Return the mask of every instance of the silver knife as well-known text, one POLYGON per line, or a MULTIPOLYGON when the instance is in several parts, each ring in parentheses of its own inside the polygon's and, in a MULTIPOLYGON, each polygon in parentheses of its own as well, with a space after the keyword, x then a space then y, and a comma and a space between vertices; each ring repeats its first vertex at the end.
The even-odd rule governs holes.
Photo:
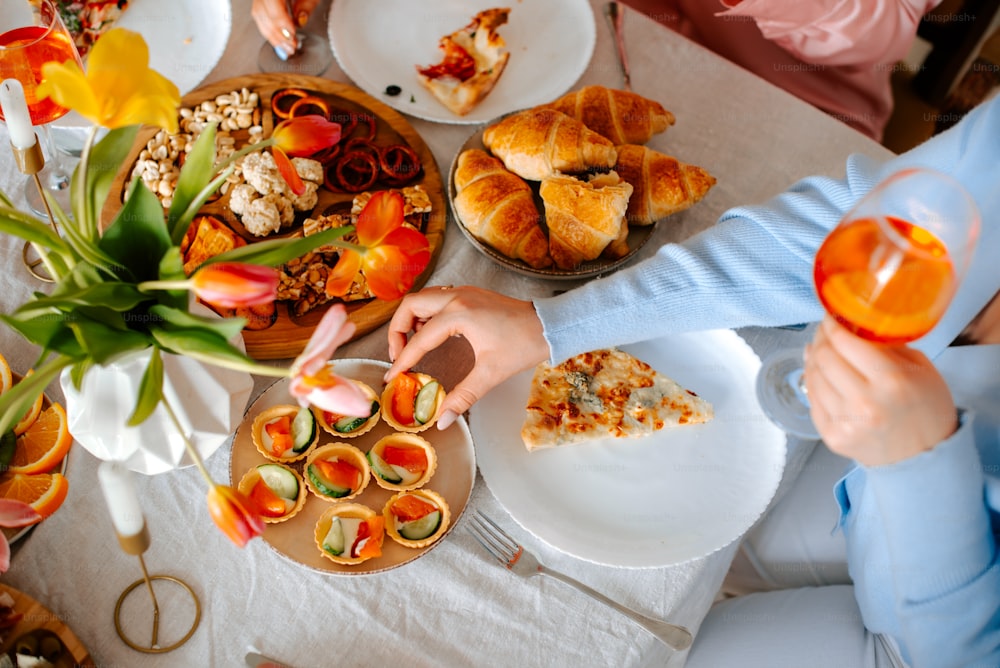
POLYGON ((623 76, 623 89, 631 92, 630 69, 624 39, 624 35, 623 24, 624 16, 621 5, 615 1, 607 2, 606 9, 608 18, 610 22, 616 45, 617 53, 623 76))
POLYGON ((284 663, 277 660, 263 655, 256 652, 248 652, 245 658, 246 663, 249 668, 293 668, 288 664, 284 663))

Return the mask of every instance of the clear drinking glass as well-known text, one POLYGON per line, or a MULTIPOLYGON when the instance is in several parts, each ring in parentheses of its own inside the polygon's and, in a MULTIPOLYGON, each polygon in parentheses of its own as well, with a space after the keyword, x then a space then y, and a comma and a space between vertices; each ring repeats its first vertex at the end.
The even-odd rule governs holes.
MULTIPOLYGON (((81 58, 53 3, 49 0, 0 0, 0 80, 15 78, 22 84, 32 123, 39 131, 47 164, 40 175, 49 191, 66 211, 68 211, 70 174, 63 155, 55 147, 48 124, 66 114, 69 110, 48 99, 38 99, 37 88, 42 78, 41 70, 44 63, 74 60, 82 66, 81 58)), ((29 180, 25 193, 29 207, 39 216, 46 216, 46 211, 41 195, 29 180)), ((0 110, 0 121, 4 116, 0 110)))
MULTIPOLYGON (((890 176, 859 201, 822 243, 815 258, 813 275, 818 297, 828 313, 858 337, 885 345, 904 345, 923 336, 935 326, 947 308, 970 263, 980 225, 978 210, 969 193, 953 178, 932 170, 914 167, 890 176)), ((784 431, 802 438, 819 438, 809 416, 808 396, 802 380, 802 350, 785 350, 765 359, 757 379, 757 394, 764 412, 784 431)))
MULTIPOLYGON (((260 71, 270 73, 290 73, 314 76, 321 74, 329 67, 333 60, 330 44, 324 36, 313 32, 302 30, 302 25, 296 32, 298 47, 293 55, 285 57, 283 52, 279 53, 269 42, 265 41, 260 48, 258 59, 258 66, 260 71)), ((296 12, 293 6, 295 2, 289 1, 287 5, 294 22, 296 18, 296 12)))

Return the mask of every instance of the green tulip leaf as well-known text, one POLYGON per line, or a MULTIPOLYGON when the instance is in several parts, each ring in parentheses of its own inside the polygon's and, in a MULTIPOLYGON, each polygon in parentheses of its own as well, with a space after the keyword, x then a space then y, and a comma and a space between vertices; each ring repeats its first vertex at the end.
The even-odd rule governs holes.
POLYGON ((130 189, 127 200, 99 241, 99 247, 121 266, 111 268, 116 270, 125 269, 138 281, 155 279, 161 257, 172 245, 165 227, 162 202, 139 180, 134 180, 130 189))
POLYGON ((72 330, 77 340, 87 356, 91 358, 95 363, 103 365, 111 361, 125 352, 147 348, 151 344, 146 334, 129 329, 116 329, 94 320, 80 318, 69 323, 68 327, 72 330))
POLYGON ((355 230, 353 226, 334 228, 299 238, 289 239, 277 239, 258 242, 233 249, 208 259, 204 264, 210 264, 218 262, 242 262, 270 266, 279 266, 318 248, 325 245, 332 244, 346 234, 355 230))
POLYGON ((101 210, 107 199, 120 167, 130 152, 139 129, 138 124, 109 131, 100 141, 91 147, 86 174, 86 200, 92 214, 91 220, 99 221, 101 217, 101 210))
POLYGON ((245 318, 234 318, 204 317, 192 314, 184 310, 161 305, 157 305, 150 308, 150 313, 158 317, 164 324, 165 328, 185 329, 194 328, 206 329, 215 333, 228 341, 233 339, 241 333, 247 322, 245 318))
POLYGON ((163 379, 163 364, 159 348, 153 347, 150 358, 140 383, 139 394, 133 413, 127 421, 127 426, 133 427, 142 423, 152 414, 163 397, 162 389, 163 379))
POLYGON ((211 181, 215 175, 215 166, 216 148, 215 143, 217 124, 213 122, 204 128, 188 154, 181 169, 167 216, 167 226, 173 243, 179 243, 187 229, 187 225, 180 224, 184 214, 192 203, 197 199, 205 184, 211 181))

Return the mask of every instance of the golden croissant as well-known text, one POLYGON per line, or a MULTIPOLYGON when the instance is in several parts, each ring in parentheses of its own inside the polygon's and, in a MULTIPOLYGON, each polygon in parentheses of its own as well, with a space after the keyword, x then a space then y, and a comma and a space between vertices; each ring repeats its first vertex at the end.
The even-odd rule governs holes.
POLYGON ((549 237, 549 252, 558 267, 562 269, 572 269, 578 267, 582 262, 595 259, 601 255, 610 244, 620 244, 623 239, 621 234, 632 186, 618 178, 617 174, 611 173, 598 175, 589 181, 584 181, 572 176, 560 174, 545 178, 541 183, 539 192, 544 202, 545 216, 549 237))
POLYGON ((716 178, 700 167, 683 163, 668 155, 643 146, 627 144, 616 147, 619 155, 614 170, 635 189, 629 201, 627 216, 629 223, 635 225, 647 225, 672 214, 688 208, 702 199, 711 187, 716 183, 716 178))
POLYGON ((505 168, 500 160, 479 149, 469 149, 460 154, 457 161, 454 181, 457 194, 454 199, 455 211, 465 228, 475 237, 509 257, 522 260, 534 268, 543 268, 552 265, 548 250, 548 241, 540 225, 541 217, 530 186, 522 179, 505 168))
POLYGON ((494 155, 502 160, 507 169, 525 179, 539 181, 555 173, 579 173, 594 168, 606 170, 615 165, 616 151, 611 141, 588 128, 580 122, 556 110, 535 108, 516 113, 486 128, 483 133, 483 143, 494 155))
POLYGON ((609 139, 615 144, 644 144, 654 135, 664 131, 675 122, 675 117, 659 103, 632 92, 596 86, 586 86, 578 91, 569 93, 544 106, 560 111, 582 122, 590 129, 609 139))

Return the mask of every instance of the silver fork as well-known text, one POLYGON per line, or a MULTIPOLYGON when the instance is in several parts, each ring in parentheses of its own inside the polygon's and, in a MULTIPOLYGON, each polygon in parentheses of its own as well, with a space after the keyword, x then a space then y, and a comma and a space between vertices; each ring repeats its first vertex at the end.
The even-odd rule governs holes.
POLYGON ((486 551, 502 565, 517 575, 525 578, 537 575, 545 575, 564 582, 616 610, 651 633, 671 648, 680 651, 687 649, 692 643, 692 635, 688 629, 661 620, 650 618, 620 604, 588 586, 564 574, 546 567, 533 555, 527 551, 487 516, 478 512, 470 518, 469 530, 486 551))

